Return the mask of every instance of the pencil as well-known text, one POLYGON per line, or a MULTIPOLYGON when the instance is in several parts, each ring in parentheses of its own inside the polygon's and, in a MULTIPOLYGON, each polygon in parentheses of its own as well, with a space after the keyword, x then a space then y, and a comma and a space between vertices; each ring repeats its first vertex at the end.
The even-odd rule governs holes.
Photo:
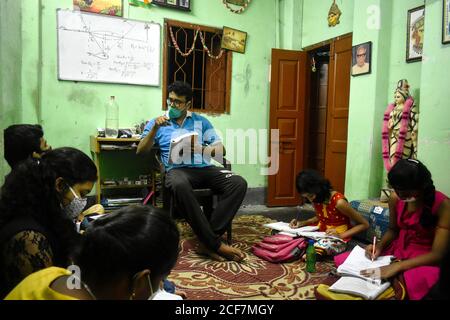
POLYGON ((372 255, 372 263, 374 260, 375 251, 376 243, 376 236, 374 236, 373 239, 372 255))

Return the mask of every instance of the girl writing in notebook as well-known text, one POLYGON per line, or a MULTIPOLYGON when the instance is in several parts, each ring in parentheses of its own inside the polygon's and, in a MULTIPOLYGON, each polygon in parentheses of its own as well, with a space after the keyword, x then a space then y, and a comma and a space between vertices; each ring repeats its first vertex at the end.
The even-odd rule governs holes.
POLYGON ((328 239, 322 239, 315 243, 316 252, 320 255, 334 255, 342 252, 346 249, 346 245, 353 235, 368 229, 369 225, 366 219, 350 206, 347 200, 343 194, 333 190, 329 181, 321 176, 318 172, 311 170, 306 170, 299 173, 296 178, 296 184, 297 190, 303 199, 313 204, 315 210, 316 216, 306 221, 292 220, 290 224, 291 228, 299 228, 308 225, 318 225, 319 231, 323 231, 332 236, 342 239, 343 241, 328 239), (351 221, 355 222, 352 226, 351 221))
MULTIPOLYGON (((444 256, 448 246, 450 225, 450 202, 446 195, 436 190, 430 172, 421 162, 411 159, 402 159, 396 163, 388 174, 388 180, 395 192, 391 194, 389 201, 390 219, 390 227, 373 251, 373 245, 366 246, 366 254, 368 258, 376 258, 381 255, 394 255, 399 261, 378 269, 369 269, 361 272, 365 275, 383 279, 387 279, 402 273, 409 298, 415 300, 423 298, 438 279, 440 271, 438 265, 444 256)), ((337 265, 343 263, 348 253, 334 257, 337 265)))

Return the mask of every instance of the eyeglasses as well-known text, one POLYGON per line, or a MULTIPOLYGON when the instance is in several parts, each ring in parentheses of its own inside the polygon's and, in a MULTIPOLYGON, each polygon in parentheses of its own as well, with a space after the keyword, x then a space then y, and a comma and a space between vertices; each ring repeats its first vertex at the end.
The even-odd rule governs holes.
POLYGON ((186 101, 180 101, 182 100, 168 98, 167 101, 167 105, 176 105, 174 106, 178 107, 186 103, 186 101))
POLYGON ((365 52, 364 54, 357 54, 357 57, 361 57, 366 56, 365 52))

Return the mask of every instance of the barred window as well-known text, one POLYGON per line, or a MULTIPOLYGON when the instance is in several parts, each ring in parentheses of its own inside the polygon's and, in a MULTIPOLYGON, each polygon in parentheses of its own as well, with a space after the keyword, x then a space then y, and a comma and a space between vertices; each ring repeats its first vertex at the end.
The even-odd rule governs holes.
POLYGON ((231 67, 232 63, 232 53, 221 48, 222 29, 218 29, 210 27, 190 24, 182 22, 166 19, 165 22, 163 85, 163 107, 167 109, 166 98, 167 100, 167 86, 176 81, 184 81, 192 84, 193 96, 192 111, 218 114, 230 112, 231 67))

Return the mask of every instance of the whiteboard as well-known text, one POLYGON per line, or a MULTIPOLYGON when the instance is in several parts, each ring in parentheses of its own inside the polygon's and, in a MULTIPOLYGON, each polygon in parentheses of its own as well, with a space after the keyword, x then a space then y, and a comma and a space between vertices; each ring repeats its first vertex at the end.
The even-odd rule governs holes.
POLYGON ((58 79, 63 80, 130 84, 153 86, 160 86, 160 45, 161 25, 150 22, 145 22, 76 11, 57 9, 58 56, 58 79))

